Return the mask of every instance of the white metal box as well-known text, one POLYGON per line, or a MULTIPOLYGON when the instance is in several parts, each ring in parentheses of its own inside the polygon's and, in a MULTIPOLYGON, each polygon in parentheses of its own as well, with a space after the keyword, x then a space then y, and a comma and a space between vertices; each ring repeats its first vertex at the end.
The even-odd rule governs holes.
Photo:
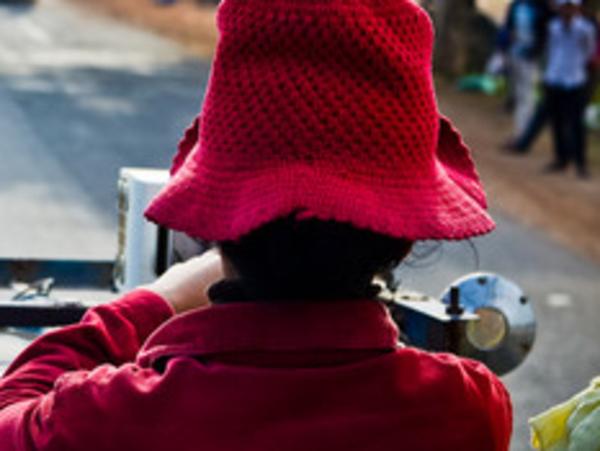
POLYGON ((116 288, 120 291, 128 291, 140 285, 149 283, 155 279, 157 275, 156 266, 158 254, 159 228, 145 219, 143 215, 144 210, 151 200, 166 183, 170 177, 167 170, 132 168, 121 168, 118 186, 119 197, 118 202, 119 213, 118 234, 118 253, 115 264, 115 274, 114 279, 116 288))

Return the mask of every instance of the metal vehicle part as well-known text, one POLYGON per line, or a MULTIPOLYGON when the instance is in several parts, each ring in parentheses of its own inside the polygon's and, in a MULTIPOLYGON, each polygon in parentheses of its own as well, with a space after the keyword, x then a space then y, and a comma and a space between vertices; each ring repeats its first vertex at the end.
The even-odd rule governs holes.
POLYGON ((403 334, 402 339, 406 344, 431 351, 449 352, 483 362, 498 375, 506 374, 522 363, 533 346, 536 328, 535 317, 531 303, 516 284, 498 275, 489 273, 474 273, 465 276, 452 283, 438 299, 411 292, 386 292, 386 301, 392 316, 403 334))
POLYGON ((118 183, 118 248, 115 266, 114 277, 115 285, 119 291, 128 291, 140 285, 150 283, 156 276, 157 262, 161 248, 158 241, 165 238, 159 236, 158 228, 144 219, 143 212, 145 207, 167 181, 169 176, 167 171, 146 169, 128 168, 122 168, 118 183))
POLYGON ((118 232, 118 254, 116 260, 114 275, 114 281, 116 288, 120 291, 127 291, 141 285, 149 283, 169 267, 178 262, 184 261, 195 255, 199 255, 207 249, 202 242, 194 240, 184 234, 167 230, 159 227, 146 221, 143 215, 144 210, 150 201, 168 180, 170 174, 165 170, 134 168, 122 168, 118 184, 118 207, 119 211, 118 232))
POLYGON ((467 313, 475 313, 480 319, 467 324, 464 339, 455 353, 470 357, 483 362, 498 374, 504 374, 517 367, 525 358, 532 348, 535 340, 536 328, 535 314, 530 301, 519 286, 503 277, 489 273, 476 273, 461 278, 442 294, 441 301, 446 305, 450 304, 452 288, 457 289, 460 293, 460 303, 467 313))

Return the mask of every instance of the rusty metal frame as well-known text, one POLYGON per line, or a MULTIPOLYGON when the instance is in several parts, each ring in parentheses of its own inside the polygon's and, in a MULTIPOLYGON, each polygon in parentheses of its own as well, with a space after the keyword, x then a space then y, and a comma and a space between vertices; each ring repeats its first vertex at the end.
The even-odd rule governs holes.
MULTIPOLYGON (((67 289, 89 289, 105 291, 114 291, 113 277, 114 269, 114 261, 91 260, 55 260, 33 259, 0 259, 0 288, 11 289, 14 283, 24 283, 30 285, 45 279, 52 279, 51 287, 67 289)), ((0 299, 0 327, 43 327, 65 325, 78 322, 88 308, 85 304, 78 302, 67 302, 51 297, 48 292, 33 296, 29 299, 0 299)))
POLYGON ((33 259, 0 259, 0 288, 10 288, 12 283, 17 282, 32 283, 40 279, 49 278, 54 279, 54 287, 59 288, 113 290, 113 283, 114 261, 92 260, 55 260, 33 259))

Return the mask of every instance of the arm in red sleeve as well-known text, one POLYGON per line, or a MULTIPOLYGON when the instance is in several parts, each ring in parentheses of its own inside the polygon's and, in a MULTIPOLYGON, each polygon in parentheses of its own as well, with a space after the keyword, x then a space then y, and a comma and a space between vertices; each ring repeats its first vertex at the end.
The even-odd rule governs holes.
POLYGON ((446 353, 438 353, 430 354, 420 351, 417 355, 425 365, 426 370, 424 380, 429 380, 434 374, 436 383, 435 394, 436 400, 443 400, 446 418, 445 425, 451 428, 445 432, 461 438, 465 441, 452 444, 448 449, 457 449, 487 451, 508 451, 512 432, 512 406, 509 394, 501 381, 482 363, 469 359, 446 353))
MULTIPOLYGON (((111 303, 96 307, 87 312, 79 323, 44 335, 31 344, 11 365, 0 381, 0 413, 10 406, 23 401, 35 399, 51 391, 56 380, 66 372, 82 370, 91 370, 102 364, 111 364, 117 366, 133 360, 145 340, 156 328, 173 315, 173 311, 169 304, 156 294, 148 290, 138 289, 111 303)), ((7 419, 2 415, 0 422, 7 419)))
POLYGON ((491 439, 491 443, 490 450, 499 451, 508 451, 510 446, 510 441, 512 433, 513 420, 512 413, 512 403, 508 392, 501 381, 482 363, 467 359, 461 360, 468 372, 469 378, 472 384, 470 392, 483 415, 484 424, 491 439))

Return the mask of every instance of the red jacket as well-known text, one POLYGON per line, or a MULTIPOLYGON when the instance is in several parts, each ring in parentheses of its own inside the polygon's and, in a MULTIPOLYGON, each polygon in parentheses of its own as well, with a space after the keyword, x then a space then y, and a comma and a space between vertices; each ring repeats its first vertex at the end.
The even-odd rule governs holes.
POLYGON ((384 307, 372 301, 309 303, 298 304, 252 303, 224 304, 174 317, 170 306, 157 295, 139 289, 116 302, 89 311, 81 323, 42 336, 18 357, 0 381, 0 451, 27 450, 164 450, 251 451, 419 450, 507 451, 511 429, 510 398, 501 383, 482 364, 445 354, 432 354, 397 345, 397 331, 384 307))

